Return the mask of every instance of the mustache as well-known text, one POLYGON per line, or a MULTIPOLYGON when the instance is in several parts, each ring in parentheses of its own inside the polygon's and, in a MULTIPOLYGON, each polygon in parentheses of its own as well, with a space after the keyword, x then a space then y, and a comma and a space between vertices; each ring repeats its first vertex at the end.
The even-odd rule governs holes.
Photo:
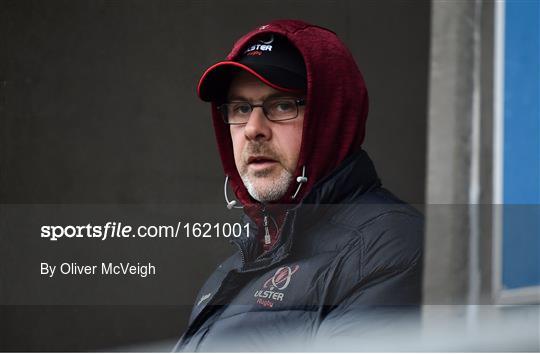
POLYGON ((280 157, 278 153, 273 150, 270 146, 264 143, 250 143, 246 145, 242 154, 242 158, 246 163, 251 155, 263 155, 276 161, 280 161, 280 157))

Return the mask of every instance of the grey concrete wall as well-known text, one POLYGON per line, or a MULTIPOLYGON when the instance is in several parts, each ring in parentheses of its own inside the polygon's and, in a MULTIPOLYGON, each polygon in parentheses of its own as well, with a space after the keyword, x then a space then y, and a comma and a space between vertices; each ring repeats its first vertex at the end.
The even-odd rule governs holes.
POLYGON ((425 277, 424 290, 426 304, 436 305, 445 304, 489 303, 491 294, 490 277, 491 273, 492 171, 493 135, 493 1, 434 1, 432 9, 432 24, 428 122, 428 152, 426 196, 427 210, 425 277))

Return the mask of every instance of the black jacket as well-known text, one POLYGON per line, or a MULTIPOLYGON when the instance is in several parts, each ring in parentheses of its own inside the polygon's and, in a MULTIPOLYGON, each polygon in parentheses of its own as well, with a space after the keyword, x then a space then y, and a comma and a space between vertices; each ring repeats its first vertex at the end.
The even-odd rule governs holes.
POLYGON ((316 184, 300 205, 290 210, 285 221, 279 240, 273 249, 259 257, 259 242, 253 237, 236 239, 239 251, 219 266, 200 291, 191 315, 188 328, 175 349, 181 351, 262 351, 307 349, 300 344, 342 335, 354 339, 373 330, 384 330, 386 324, 402 317, 403 309, 414 309, 421 301, 421 280, 423 233, 423 218, 415 209, 402 202, 382 187, 371 161, 365 151, 361 152, 345 160, 334 172, 316 184))

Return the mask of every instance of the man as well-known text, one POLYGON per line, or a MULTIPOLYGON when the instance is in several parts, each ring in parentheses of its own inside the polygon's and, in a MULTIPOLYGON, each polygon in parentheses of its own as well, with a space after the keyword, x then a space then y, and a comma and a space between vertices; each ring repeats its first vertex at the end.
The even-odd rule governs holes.
POLYGON ((310 342, 314 339, 358 336, 401 316, 403 312, 395 308, 421 303, 422 216, 382 187, 371 160, 362 148, 368 109, 368 98, 364 81, 349 51, 332 31, 299 21, 280 20, 261 26, 238 40, 225 61, 215 64, 203 74, 198 87, 199 98, 212 103, 212 112, 217 141, 226 177, 225 198, 229 208, 243 208, 250 231, 234 241, 239 251, 217 268, 200 291, 191 315, 188 328, 175 349, 186 351, 240 350, 254 351, 287 350, 293 348, 281 344, 310 342), (228 197, 227 188, 229 181, 237 200, 228 197))

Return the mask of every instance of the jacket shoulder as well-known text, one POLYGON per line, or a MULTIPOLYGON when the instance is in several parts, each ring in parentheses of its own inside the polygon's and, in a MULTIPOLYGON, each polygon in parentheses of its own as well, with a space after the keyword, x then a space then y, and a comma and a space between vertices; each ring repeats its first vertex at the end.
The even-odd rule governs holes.
POLYGON ((328 302, 335 304, 341 303, 346 298, 356 305, 393 304, 415 304, 421 302, 422 263, 423 253, 423 216, 409 205, 388 196, 387 191, 381 190, 381 195, 369 193, 354 204, 348 206, 346 211, 339 216, 335 216, 333 222, 350 230, 347 244, 336 257, 334 265, 336 271, 329 287, 328 302))
POLYGON ((347 205, 343 212, 333 217, 332 222, 353 231, 349 233, 350 237, 348 255, 352 259, 357 259, 361 278, 373 272, 387 269, 396 270, 403 269, 413 266, 421 261, 423 248, 424 220, 422 215, 416 209, 400 200, 388 191, 382 188, 377 188, 355 199, 354 203, 347 205))
POLYGON ((399 199, 386 189, 378 187, 352 199, 351 201, 344 205, 342 211, 334 215, 332 221, 348 228, 359 229, 369 224, 374 222, 379 218, 385 215, 392 214, 398 215, 399 214, 412 219, 423 221, 423 215, 416 209, 412 206, 399 199))

